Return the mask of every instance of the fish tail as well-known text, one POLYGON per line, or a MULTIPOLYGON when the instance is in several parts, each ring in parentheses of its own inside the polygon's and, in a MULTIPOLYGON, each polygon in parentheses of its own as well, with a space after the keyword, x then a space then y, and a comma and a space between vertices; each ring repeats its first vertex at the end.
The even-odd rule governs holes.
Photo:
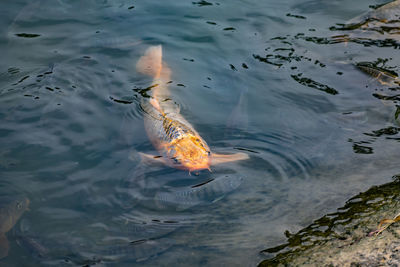
POLYGON ((152 46, 148 48, 143 56, 139 60, 136 66, 138 72, 154 77, 154 85, 153 91, 152 98, 150 102, 155 108, 163 114, 162 107, 161 109, 160 103, 163 99, 167 98, 169 94, 167 88, 166 84, 170 81, 170 76, 171 72, 169 68, 162 60, 162 48, 162 45, 152 46))
POLYGON ((156 79, 160 78, 162 70, 162 48, 161 44, 156 46, 152 46, 147 49, 145 53, 139 60, 137 63, 136 67, 138 72, 151 76, 155 79, 156 79))

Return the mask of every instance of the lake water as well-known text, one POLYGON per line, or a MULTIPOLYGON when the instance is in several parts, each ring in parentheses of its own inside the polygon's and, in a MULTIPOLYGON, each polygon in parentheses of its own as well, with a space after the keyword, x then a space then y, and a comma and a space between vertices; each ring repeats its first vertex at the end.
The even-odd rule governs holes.
POLYGON ((355 30, 356 38, 345 36, 354 32, 340 30, 340 25, 386 1, 377 0, 329 1, 302 0, 160 1, 91 0, 85 1, 12 1, 6 0, 0 12, 0 47, 3 55, 0 64, 0 195, 22 194, 30 199, 30 209, 7 235, 10 243, 9 255, 0 261, 3 266, 105 266, 219 266, 223 265, 252 266, 271 256, 259 251, 286 242, 285 230, 294 233, 318 218, 341 207, 349 198, 376 185, 388 183, 399 172, 399 125, 396 87, 382 84, 356 67, 356 63, 367 62, 394 72, 400 71, 399 44, 393 36, 376 31, 373 36, 355 30), (181 114, 193 125, 214 152, 225 153, 245 152, 251 159, 212 167, 212 173, 207 170, 194 173, 140 161, 139 152, 157 155, 145 132, 140 100, 151 91, 152 80, 136 71, 135 64, 150 45, 163 45, 163 58, 172 70, 171 97, 179 106, 181 114))

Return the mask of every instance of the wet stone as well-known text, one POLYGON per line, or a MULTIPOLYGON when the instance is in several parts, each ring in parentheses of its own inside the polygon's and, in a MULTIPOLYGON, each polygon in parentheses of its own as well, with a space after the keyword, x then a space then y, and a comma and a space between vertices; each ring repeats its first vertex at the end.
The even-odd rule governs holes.
POLYGON ((376 230, 380 221, 384 219, 392 219, 400 209, 399 194, 400 188, 398 182, 393 182, 372 188, 352 198, 360 200, 355 202, 349 200, 345 206, 335 213, 317 220, 309 226, 290 236, 287 244, 264 250, 262 255, 270 255, 274 252, 278 252, 273 257, 261 262, 258 266, 398 266, 400 262, 399 252, 400 248, 400 240, 398 236, 400 226, 397 222, 391 225, 379 235, 371 235, 372 231, 376 230), (329 229, 322 238, 314 238, 321 235, 318 231, 322 224, 330 225, 329 229), (294 243, 294 240, 300 240, 300 243, 294 243), (280 253, 284 248, 289 249, 280 253))

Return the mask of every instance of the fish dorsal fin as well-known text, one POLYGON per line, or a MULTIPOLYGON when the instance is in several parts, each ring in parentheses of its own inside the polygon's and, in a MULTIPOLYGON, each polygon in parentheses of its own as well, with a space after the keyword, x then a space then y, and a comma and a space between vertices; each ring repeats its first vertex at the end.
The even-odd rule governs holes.
POLYGON ((0 260, 8 255, 9 248, 9 244, 6 235, 5 237, 5 233, 0 233, 0 260))

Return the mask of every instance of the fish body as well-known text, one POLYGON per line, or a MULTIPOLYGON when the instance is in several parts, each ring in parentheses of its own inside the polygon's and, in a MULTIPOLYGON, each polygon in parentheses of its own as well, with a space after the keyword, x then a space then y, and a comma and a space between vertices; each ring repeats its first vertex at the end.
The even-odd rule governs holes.
POLYGON ((154 221, 143 223, 145 222, 124 221, 120 221, 117 225, 109 230, 110 233, 114 233, 119 236, 127 237, 132 240, 151 239, 158 238, 166 235, 174 231, 182 225, 174 222, 164 223, 166 222, 154 222, 154 221))
POLYGON ((143 99, 141 106, 144 112, 144 120, 145 128, 150 140, 161 156, 142 155, 147 158, 159 161, 169 166, 180 169, 187 170, 190 172, 205 169, 210 169, 211 165, 227 162, 247 159, 249 155, 242 153, 238 153, 230 155, 223 155, 211 153, 210 149, 205 141, 201 137, 191 124, 180 114, 178 106, 171 100, 167 86, 170 81, 171 71, 167 65, 162 60, 162 46, 151 46, 140 59, 137 64, 137 68, 139 72, 152 76, 154 79, 152 87, 152 94, 151 98, 143 99))
POLYGON ((0 203, 0 231, 1 233, 5 233, 12 229, 12 228, 22 215, 28 208, 29 204, 29 200, 26 198, 22 198, 24 199, 17 199, 10 202, 2 203, 0 203))
POLYGON ((0 199, 0 259, 8 255, 9 246, 8 241, 5 235, 8 231, 10 231, 25 211, 28 210, 29 204, 29 200, 26 198, 19 198, 11 201, 8 199, 0 199))
POLYGON ((33 236, 23 234, 16 236, 16 240, 19 246, 23 248, 36 258, 47 258, 50 252, 49 249, 42 244, 39 239, 33 236))
POLYGON ((203 169, 207 169, 210 164, 210 149, 206 143, 188 122, 179 114, 164 114, 159 113, 154 116, 148 114, 146 115, 145 124, 146 131, 153 145, 161 155, 167 165, 180 169, 192 171, 203 169))
POLYGON ((374 78, 380 83, 384 85, 398 86, 399 82, 398 76, 395 72, 391 71, 381 68, 375 66, 371 63, 367 62, 361 62, 356 64, 356 65, 360 70, 374 78))

